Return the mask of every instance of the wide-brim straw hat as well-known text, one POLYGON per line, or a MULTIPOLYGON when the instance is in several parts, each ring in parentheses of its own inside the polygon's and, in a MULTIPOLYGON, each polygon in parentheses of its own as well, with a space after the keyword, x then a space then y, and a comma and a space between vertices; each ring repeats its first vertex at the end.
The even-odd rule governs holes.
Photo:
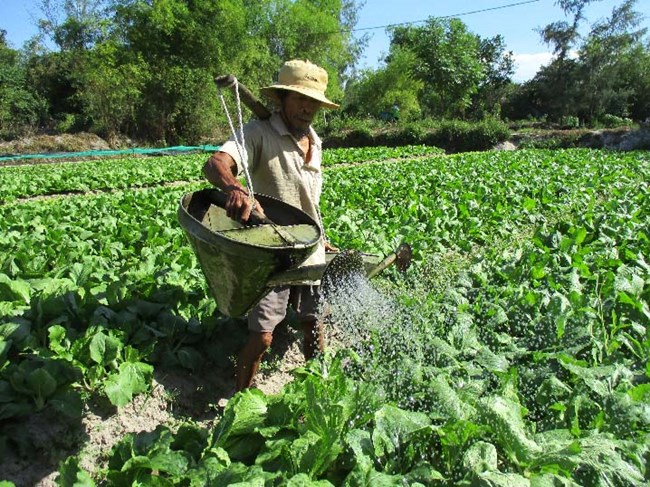
POLYGON ((277 104, 280 105, 280 99, 278 95, 278 90, 285 90, 297 92, 316 100, 320 102, 323 107, 333 109, 339 108, 339 105, 334 103, 325 96, 325 92, 328 84, 328 74, 324 69, 308 61, 296 60, 292 60, 284 63, 279 72, 277 83, 260 89, 261 92, 277 104))

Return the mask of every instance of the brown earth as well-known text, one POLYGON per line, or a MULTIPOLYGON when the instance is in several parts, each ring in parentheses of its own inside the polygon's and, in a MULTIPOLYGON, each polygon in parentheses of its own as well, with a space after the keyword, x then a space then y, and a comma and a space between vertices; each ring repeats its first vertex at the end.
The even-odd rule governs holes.
POLYGON ((45 153, 68 152, 91 150, 110 150, 116 148, 95 134, 85 133, 77 134, 65 134, 53 136, 49 135, 37 135, 26 137, 16 140, 5 142, 0 142, 0 155, 15 155, 35 153, 45 153))

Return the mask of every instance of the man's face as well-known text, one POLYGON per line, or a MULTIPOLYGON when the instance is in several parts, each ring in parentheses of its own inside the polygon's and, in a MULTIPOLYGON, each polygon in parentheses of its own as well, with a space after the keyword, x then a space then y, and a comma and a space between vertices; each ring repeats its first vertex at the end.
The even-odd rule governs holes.
POLYGON ((285 121, 291 131, 306 133, 321 105, 319 101, 299 93, 291 91, 288 91, 283 100, 282 108, 285 121))

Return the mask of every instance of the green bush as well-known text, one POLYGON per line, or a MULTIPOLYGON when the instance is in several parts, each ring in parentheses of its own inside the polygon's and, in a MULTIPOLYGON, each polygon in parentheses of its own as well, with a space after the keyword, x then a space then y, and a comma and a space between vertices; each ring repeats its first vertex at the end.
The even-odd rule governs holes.
POLYGON ((374 145, 394 147, 409 145, 421 145, 422 141, 426 139, 428 130, 421 122, 409 122, 401 126, 399 124, 389 129, 375 132, 374 145))
POLYGON ((388 127, 384 124, 378 124, 365 120, 344 119, 329 124, 323 134, 327 148, 344 147, 387 146, 391 147, 409 145, 421 145, 436 146, 448 152, 461 152, 487 150, 508 139, 510 135, 510 130, 504 122, 496 119, 488 119, 478 122, 471 122, 452 120, 433 123, 429 120, 392 125, 388 127))
POLYGON ((73 132, 77 127, 77 117, 73 114, 67 113, 63 113, 56 119, 55 129, 57 133, 61 134, 73 132))
MULTIPOLYGON (((543 149, 552 150, 574 148, 584 146, 588 143, 583 136, 573 133, 568 133, 566 134, 555 134, 551 136, 543 137, 533 137, 521 140, 519 147, 521 149, 543 149)), ((595 142, 589 142, 594 146, 595 142)))
POLYGON ((27 86, 24 72, 21 68, 0 62, 0 140, 10 140, 34 131, 38 126, 47 111, 47 104, 44 99, 30 90, 27 86))
POLYGON ((326 137, 332 136, 336 136, 357 131, 366 132, 374 132, 385 126, 385 123, 379 122, 375 119, 371 118, 358 118, 343 116, 332 115, 330 118, 318 117, 313 124, 316 131, 326 137))
POLYGON ((493 119, 487 119, 476 123, 472 123, 454 120, 442 122, 438 127, 428 134, 426 138, 423 142, 428 145, 432 145, 443 148, 448 152, 454 153, 459 152, 486 150, 495 146, 495 145, 508 139, 510 135, 510 131, 505 123, 499 120, 493 119))
POLYGON ((334 116, 325 123, 319 118, 314 125, 315 130, 322 136, 325 141, 326 147, 361 147, 377 145, 375 134, 385 125, 369 118, 355 118, 343 116, 334 116))
POLYGON ((411 122, 406 125, 402 128, 397 130, 396 137, 400 140, 404 142, 401 145, 419 144, 426 136, 426 129, 420 125, 416 123, 411 122))
POLYGON ((579 127, 580 125, 580 121, 578 117, 576 116, 564 116, 560 119, 559 123, 560 127, 564 129, 574 129, 579 127))
POLYGON ((633 123, 631 119, 625 118, 610 114, 604 114, 599 121, 602 126, 606 128, 614 128, 631 126, 633 123))

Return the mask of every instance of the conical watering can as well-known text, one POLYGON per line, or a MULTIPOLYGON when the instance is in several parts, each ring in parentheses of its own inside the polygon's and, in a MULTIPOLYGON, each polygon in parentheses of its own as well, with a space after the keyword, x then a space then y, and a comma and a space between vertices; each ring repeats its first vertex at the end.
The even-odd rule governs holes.
POLYGON ((370 278, 394 263, 401 270, 405 270, 411 261, 411 248, 404 243, 393 253, 384 257, 352 251, 328 254, 324 265, 298 267, 315 251, 322 236, 321 228, 315 220, 301 210, 270 196, 255 194, 268 218, 262 221, 254 220, 249 224, 243 224, 229 218, 225 211, 226 194, 216 188, 209 188, 183 195, 178 210, 178 219, 195 253, 220 312, 229 316, 238 317, 246 315, 255 304, 275 286, 284 285, 298 285, 319 280, 331 273, 328 282, 334 282, 340 273, 337 269, 361 269, 370 278))

